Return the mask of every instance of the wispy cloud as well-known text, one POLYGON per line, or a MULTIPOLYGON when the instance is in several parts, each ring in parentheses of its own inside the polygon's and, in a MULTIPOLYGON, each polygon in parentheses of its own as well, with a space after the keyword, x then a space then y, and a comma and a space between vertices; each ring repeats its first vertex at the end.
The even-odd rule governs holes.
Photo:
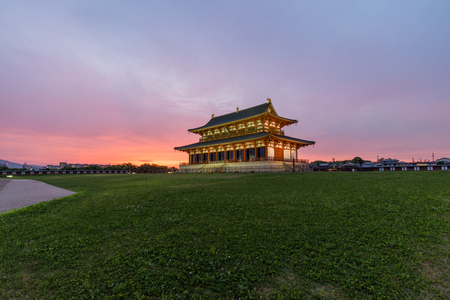
POLYGON ((372 159, 377 155, 404 157, 427 155, 433 151, 447 155, 450 138, 446 132, 449 127, 450 54, 450 4, 442 1, 394 1, 334 3, 288 1, 277 5, 267 1, 196 2, 136 2, 132 5, 122 2, 21 2, 4 3, 0 12, 0 27, 8 29, 0 31, 0 77, 1 137, 0 152, 5 160, 51 163, 70 158, 79 161, 102 163, 128 161, 140 162, 144 156, 153 162, 174 164, 187 159, 184 154, 173 151, 173 147, 195 142, 199 137, 187 133, 186 129, 204 125, 213 113, 217 115, 262 103, 269 96, 281 115, 299 120, 299 124, 285 129, 288 135, 317 141, 317 146, 299 150, 307 158, 350 157, 356 155, 372 159))

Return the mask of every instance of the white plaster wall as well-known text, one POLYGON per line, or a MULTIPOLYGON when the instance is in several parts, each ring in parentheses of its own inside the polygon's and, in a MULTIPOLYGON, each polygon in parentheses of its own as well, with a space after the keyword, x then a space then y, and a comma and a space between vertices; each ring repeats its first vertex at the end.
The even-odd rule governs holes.
POLYGON ((290 150, 284 150, 284 158, 286 159, 290 159, 291 157, 290 150))
POLYGON ((297 152, 296 150, 292 149, 291 154, 292 155, 293 155, 296 160, 298 159, 297 152))
POLYGON ((274 154, 274 148, 272 147, 267 147, 267 153, 268 151, 267 155, 268 157, 272 157, 276 156, 274 154))

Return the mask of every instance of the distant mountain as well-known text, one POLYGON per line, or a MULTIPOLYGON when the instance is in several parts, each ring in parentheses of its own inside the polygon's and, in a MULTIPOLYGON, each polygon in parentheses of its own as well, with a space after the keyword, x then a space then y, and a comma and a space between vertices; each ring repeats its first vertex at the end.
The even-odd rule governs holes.
MULTIPOLYGON (((8 167, 9 168, 22 168, 23 166, 23 164, 16 163, 5 160, 0 159, 0 166, 5 164, 6 162, 8 167)), ((44 168, 43 166, 31 165, 29 165, 35 169, 39 169, 44 168)))
POLYGON ((22 168, 23 164, 20 164, 4 160, 1 160, 0 158, 0 165, 4 165, 6 163, 9 168, 22 168))

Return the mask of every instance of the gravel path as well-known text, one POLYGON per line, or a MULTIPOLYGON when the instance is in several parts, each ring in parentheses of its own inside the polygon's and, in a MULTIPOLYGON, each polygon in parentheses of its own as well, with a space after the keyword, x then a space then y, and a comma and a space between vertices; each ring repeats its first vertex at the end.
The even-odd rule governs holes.
POLYGON ((34 180, 20 179, 0 179, 0 213, 14 209, 20 208, 41 202, 48 201, 70 195, 75 194, 74 192, 34 180))

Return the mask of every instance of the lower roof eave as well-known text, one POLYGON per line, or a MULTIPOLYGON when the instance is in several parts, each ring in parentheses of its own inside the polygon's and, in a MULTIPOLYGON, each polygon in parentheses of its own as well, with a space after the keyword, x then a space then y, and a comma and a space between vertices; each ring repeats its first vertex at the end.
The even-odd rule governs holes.
POLYGON ((292 142, 296 142, 305 146, 313 145, 317 142, 314 141, 311 141, 299 139, 287 136, 280 135, 274 134, 270 134, 273 136, 279 139, 280 139, 292 142))
POLYGON ((237 143, 247 142, 248 141, 262 139, 262 138, 277 139, 295 143, 300 145, 300 147, 305 147, 316 143, 313 141, 304 140, 282 135, 279 135, 267 132, 258 133, 241 136, 222 139, 204 142, 200 142, 184 146, 179 147, 175 147, 174 150, 183 151, 188 151, 194 149, 220 145, 224 144, 237 143))

